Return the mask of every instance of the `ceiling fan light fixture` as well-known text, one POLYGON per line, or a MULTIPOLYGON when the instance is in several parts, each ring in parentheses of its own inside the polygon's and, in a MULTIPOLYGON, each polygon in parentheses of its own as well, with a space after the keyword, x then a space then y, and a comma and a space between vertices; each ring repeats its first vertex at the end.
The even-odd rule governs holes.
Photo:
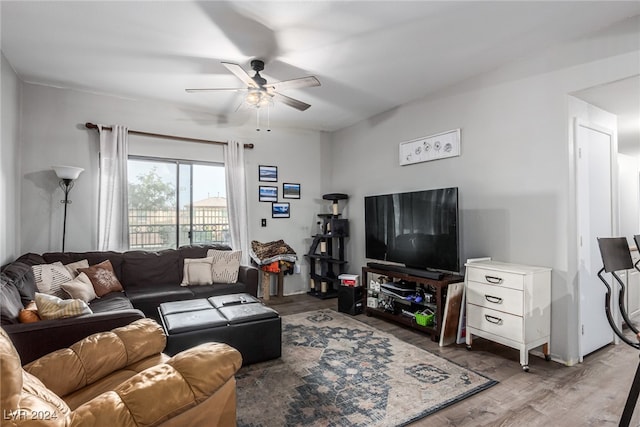
POLYGON ((271 97, 265 91, 258 89, 250 89, 244 101, 251 107, 255 108, 259 108, 270 105, 271 101, 271 97))

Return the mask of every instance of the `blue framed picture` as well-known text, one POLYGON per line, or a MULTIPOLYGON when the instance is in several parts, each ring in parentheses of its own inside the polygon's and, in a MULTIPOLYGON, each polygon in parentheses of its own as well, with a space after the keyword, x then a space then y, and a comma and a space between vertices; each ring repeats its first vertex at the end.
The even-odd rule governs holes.
POLYGON ((277 202, 278 198, 278 188, 274 186, 259 186, 259 202, 277 202))
POLYGON ((278 172, 276 166, 271 166, 259 165, 259 181, 266 182, 277 182, 278 178, 278 172))
POLYGON ((301 185, 297 183, 283 183, 283 190, 282 197, 286 199, 300 199, 301 197, 301 185))
POLYGON ((272 204, 272 218, 289 218, 290 216, 290 204, 287 202, 275 202, 273 203, 272 204))

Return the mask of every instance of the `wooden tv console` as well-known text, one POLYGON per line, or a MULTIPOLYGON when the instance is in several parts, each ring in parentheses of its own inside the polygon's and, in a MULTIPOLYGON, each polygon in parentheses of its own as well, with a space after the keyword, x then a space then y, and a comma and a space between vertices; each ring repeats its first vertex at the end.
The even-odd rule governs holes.
POLYGON ((363 297, 363 304, 367 316, 375 316, 397 322, 430 335, 433 341, 438 341, 441 333, 447 288, 449 284, 463 282, 465 277, 456 275, 446 274, 439 280, 422 277, 402 272, 373 267, 363 266, 362 271, 362 284, 364 288, 363 297), (426 289, 430 289, 430 293, 435 296, 432 304, 418 303, 394 296, 395 304, 401 310, 390 311, 380 308, 368 307, 367 300, 369 296, 374 298, 381 293, 370 290, 370 279, 376 277, 384 276, 395 282, 402 280, 416 284, 416 288, 421 285, 426 289), (421 326, 412 318, 401 313, 402 309, 412 312, 418 311, 430 305, 435 305, 435 326, 421 326))

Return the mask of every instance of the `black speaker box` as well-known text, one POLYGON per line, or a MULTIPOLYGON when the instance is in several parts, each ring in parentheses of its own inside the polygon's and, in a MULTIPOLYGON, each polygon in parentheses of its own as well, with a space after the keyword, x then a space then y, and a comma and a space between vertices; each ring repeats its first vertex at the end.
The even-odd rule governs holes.
POLYGON ((339 286, 338 293, 338 311, 352 315, 356 315, 363 312, 363 288, 361 287, 339 286))

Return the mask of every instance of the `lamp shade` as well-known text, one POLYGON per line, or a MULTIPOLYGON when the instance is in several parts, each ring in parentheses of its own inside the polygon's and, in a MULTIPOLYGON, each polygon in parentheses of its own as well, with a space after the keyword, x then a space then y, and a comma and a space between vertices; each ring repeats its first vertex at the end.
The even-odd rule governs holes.
POLYGON ((70 166, 52 166, 58 178, 63 179, 75 180, 79 177, 80 173, 85 170, 82 168, 70 166))

